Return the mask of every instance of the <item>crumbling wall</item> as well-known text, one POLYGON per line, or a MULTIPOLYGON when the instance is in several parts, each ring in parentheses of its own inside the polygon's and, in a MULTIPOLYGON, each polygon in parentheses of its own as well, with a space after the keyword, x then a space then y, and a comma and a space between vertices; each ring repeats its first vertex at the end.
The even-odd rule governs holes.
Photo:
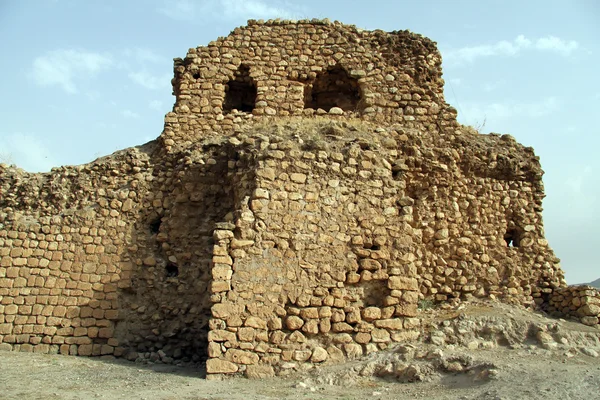
POLYGON ((591 286, 582 285, 578 286, 572 286, 556 289, 548 297, 548 301, 544 304, 547 311, 554 315, 566 317, 572 317, 580 320, 582 324, 593 326, 598 324, 600 320, 600 295, 599 290, 591 286))
POLYGON ((444 101, 441 56, 433 42, 425 37, 406 31, 387 33, 379 30, 369 31, 327 20, 278 21, 251 21, 246 26, 237 28, 228 36, 196 48, 191 48, 184 59, 175 59, 173 86, 176 102, 173 112, 167 115, 162 140, 168 150, 176 146, 187 146, 205 136, 227 134, 236 131, 249 122, 286 116, 306 116, 330 114, 383 122, 400 122, 409 127, 418 127, 424 130, 437 131, 446 127, 456 127, 456 111, 444 101))

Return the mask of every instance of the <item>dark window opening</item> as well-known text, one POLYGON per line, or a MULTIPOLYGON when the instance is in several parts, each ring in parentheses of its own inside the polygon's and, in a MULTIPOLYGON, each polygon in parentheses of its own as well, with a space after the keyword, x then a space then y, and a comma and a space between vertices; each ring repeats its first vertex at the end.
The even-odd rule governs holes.
POLYGON ((228 113, 235 109, 244 112, 251 112, 255 107, 257 92, 256 84, 250 75, 250 70, 248 66, 242 65, 235 73, 235 77, 227 83, 225 91, 225 97, 223 105, 223 112, 228 113))
POLYGON ((361 99, 360 88, 357 80, 350 77, 346 71, 340 65, 330 68, 318 75, 311 85, 305 86, 305 108, 320 109, 327 111, 334 107, 338 107, 346 111, 356 111, 361 99))
POLYGON ((504 239, 507 245, 507 247, 519 247, 520 243, 521 237, 520 233, 515 229, 508 229, 504 236, 504 239))
POLYGON ((198 79, 200 78, 200 74, 198 73, 194 73, 193 76, 194 79, 198 79))
POLYGON ((167 278, 172 277, 177 277, 179 274, 179 270, 177 265, 173 263, 169 262, 165 267, 166 275, 167 278))
POLYGON ((159 233, 162 220, 160 217, 157 217, 157 218, 151 221, 149 225, 150 231, 155 234, 159 233))

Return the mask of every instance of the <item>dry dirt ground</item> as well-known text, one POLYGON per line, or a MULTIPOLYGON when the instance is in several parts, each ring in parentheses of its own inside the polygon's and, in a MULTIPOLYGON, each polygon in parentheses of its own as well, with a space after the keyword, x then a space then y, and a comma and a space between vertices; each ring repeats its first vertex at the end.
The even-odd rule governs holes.
POLYGON ((341 365, 298 371, 289 376, 262 380, 232 379, 223 381, 205 380, 202 369, 170 365, 132 363, 127 361, 9 352, 0 352, 0 399, 146 399, 150 400, 253 399, 513 399, 600 399, 600 330, 572 322, 546 318, 539 314, 497 303, 492 305, 473 305, 451 310, 429 310, 427 317, 429 327, 424 330, 425 343, 406 344, 341 365))

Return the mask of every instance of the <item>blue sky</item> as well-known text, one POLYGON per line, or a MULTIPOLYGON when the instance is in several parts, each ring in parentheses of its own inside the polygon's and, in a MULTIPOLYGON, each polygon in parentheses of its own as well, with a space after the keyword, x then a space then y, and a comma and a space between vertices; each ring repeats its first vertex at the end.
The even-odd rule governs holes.
POLYGON ((600 1, 441 1, 364 1, 184 0, 27 0, 0 0, 0 92, 0 158, 30 171, 47 171, 54 166, 86 163, 117 150, 147 142, 160 135, 164 114, 170 110, 175 99, 171 94, 172 58, 185 56, 188 48, 209 43, 250 19, 289 18, 328 18, 368 29, 397 30, 408 29, 436 40, 443 56, 446 100, 459 110, 459 122, 481 127, 483 132, 509 133, 522 143, 534 147, 542 162, 547 196, 543 204, 546 235, 562 262, 569 284, 600 278, 600 264, 597 259, 600 195, 600 127, 600 80, 597 74, 600 62, 600 1))

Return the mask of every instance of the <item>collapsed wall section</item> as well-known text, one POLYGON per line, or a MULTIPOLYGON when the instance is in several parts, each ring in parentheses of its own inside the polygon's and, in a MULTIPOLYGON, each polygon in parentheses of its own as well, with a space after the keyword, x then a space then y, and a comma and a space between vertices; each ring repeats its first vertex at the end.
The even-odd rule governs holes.
POLYGON ((202 148, 202 155, 187 153, 163 158, 151 143, 143 148, 130 149, 81 167, 61 167, 47 174, 30 174, 3 165, 0 174, 1 191, 0 204, 0 345, 6 349, 79 355, 112 355, 166 362, 204 360, 207 352, 208 319, 211 304, 208 291, 214 222, 222 220, 232 207, 228 196, 229 186, 221 179, 227 172, 228 156, 224 148, 202 148))

